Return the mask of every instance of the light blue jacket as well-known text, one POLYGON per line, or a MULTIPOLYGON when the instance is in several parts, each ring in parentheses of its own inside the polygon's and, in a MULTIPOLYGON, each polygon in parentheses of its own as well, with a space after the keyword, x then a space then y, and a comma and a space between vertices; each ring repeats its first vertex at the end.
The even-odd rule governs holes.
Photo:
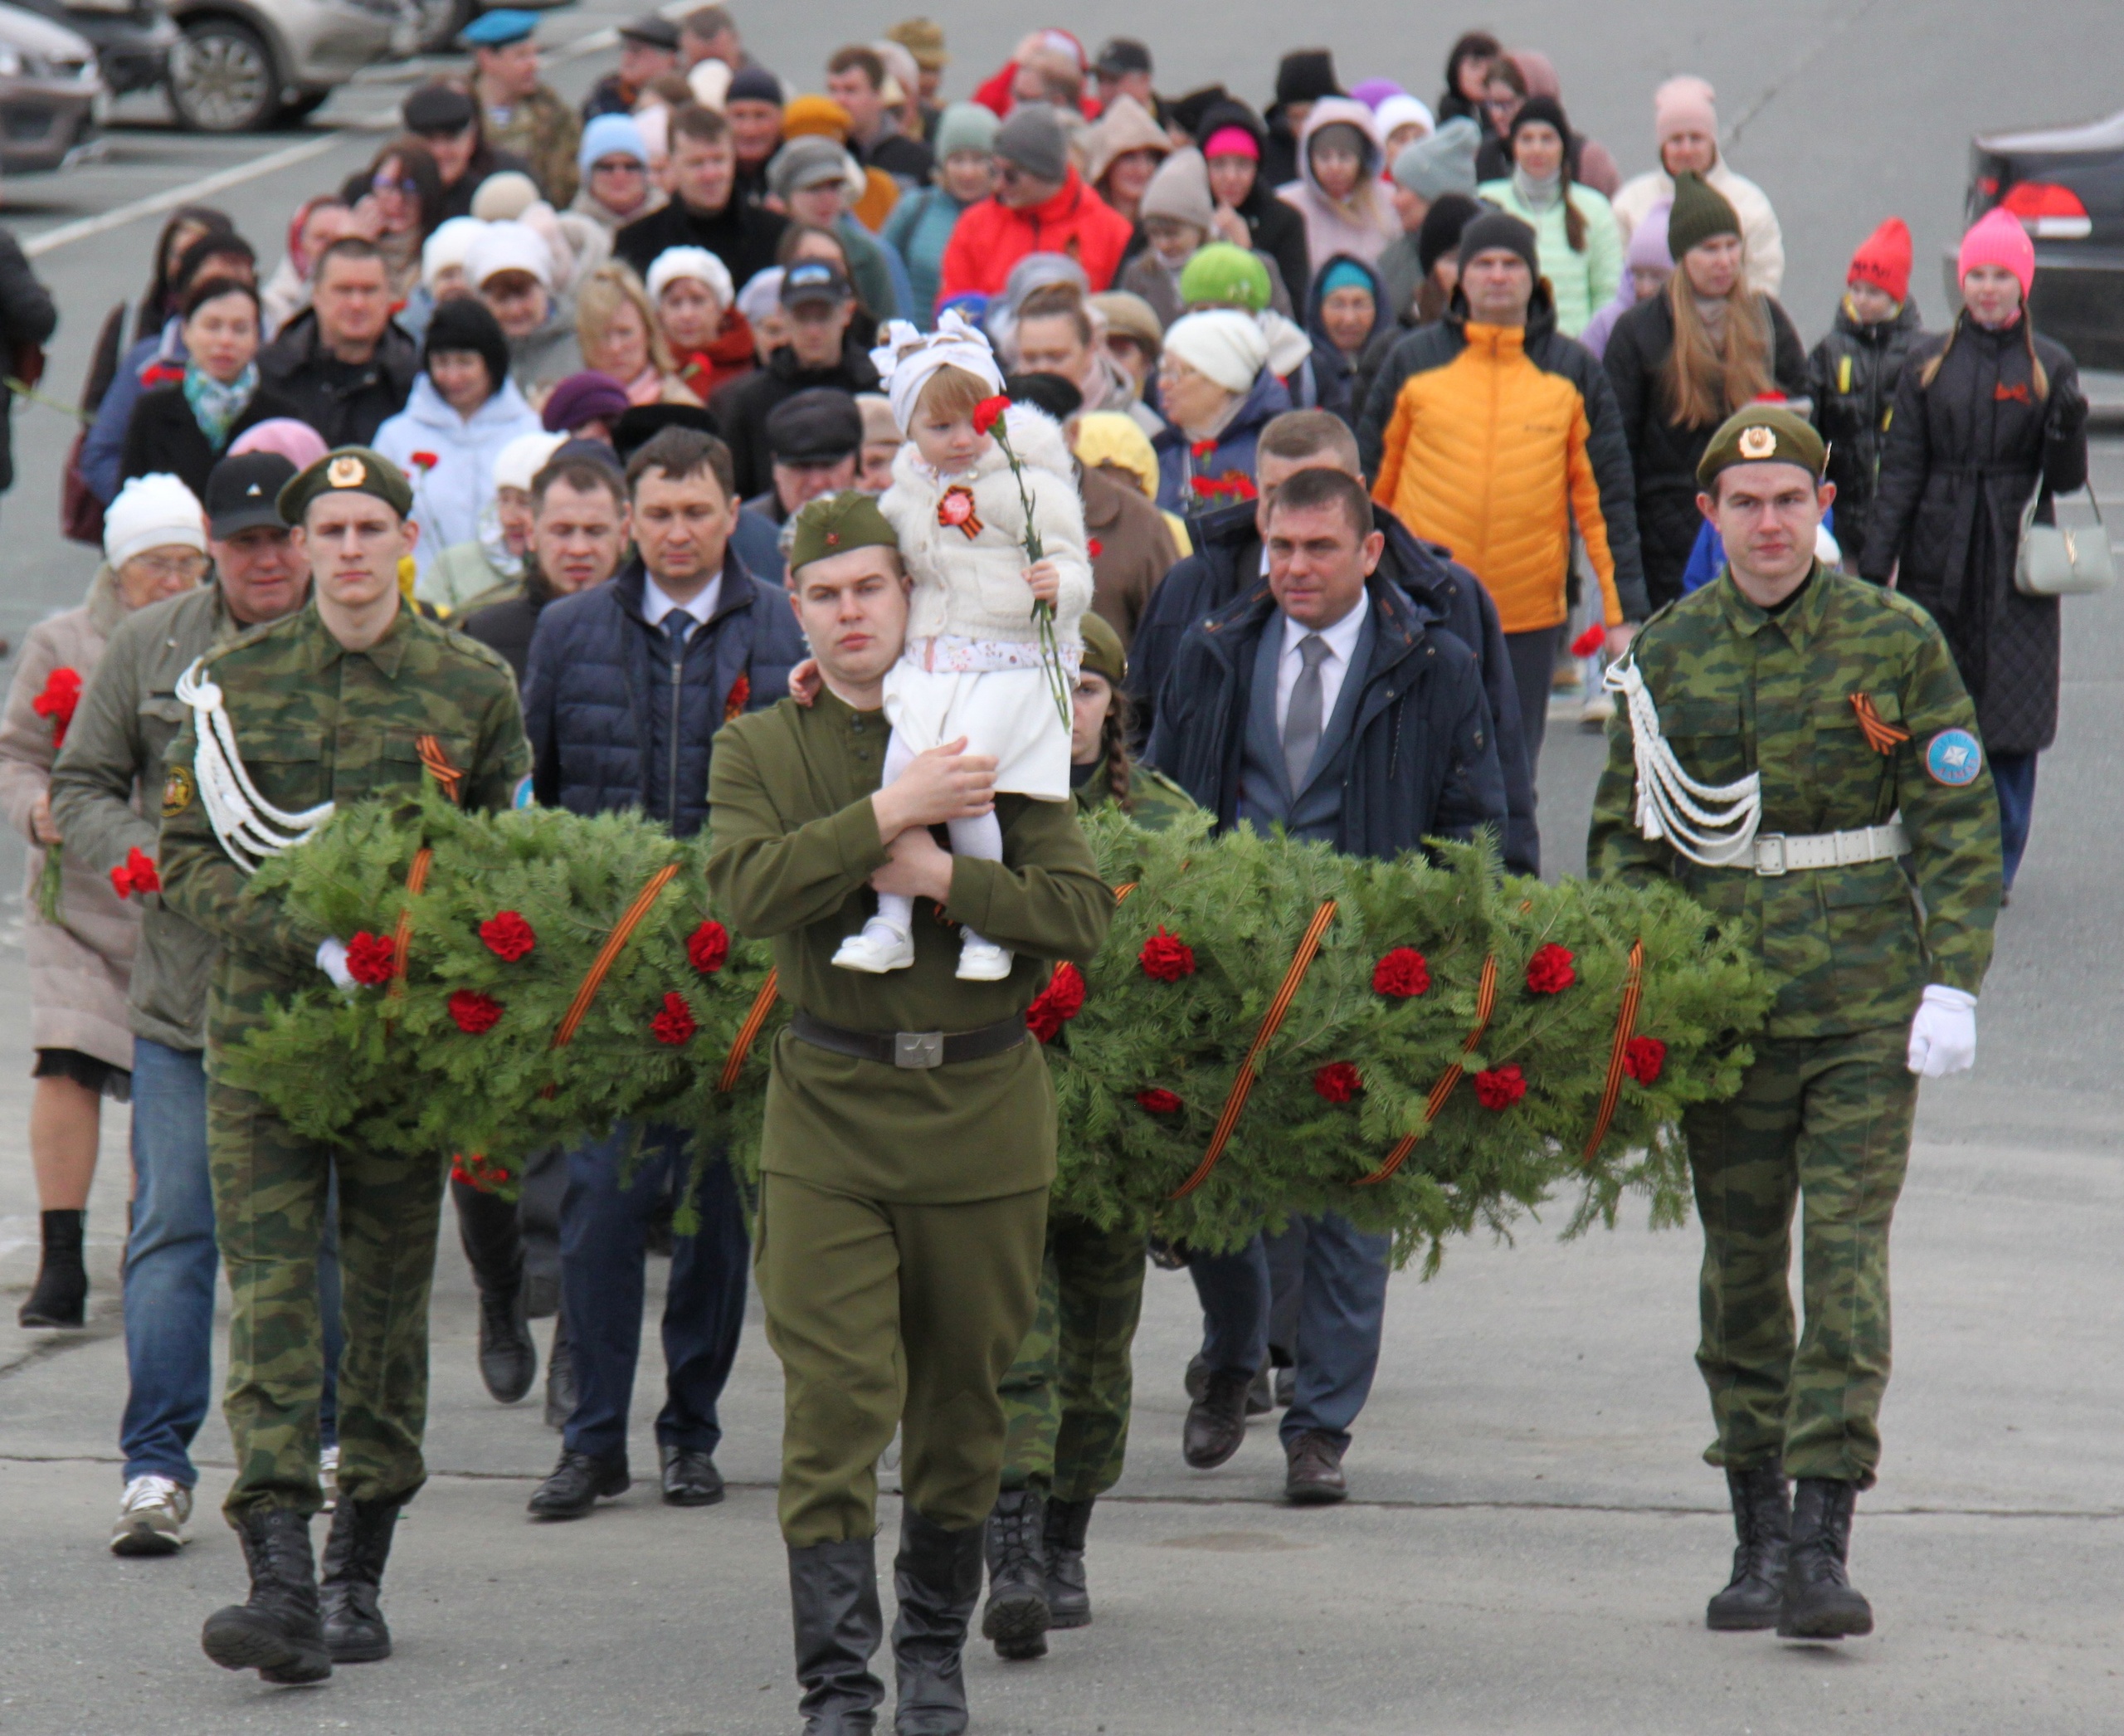
POLYGON ((542 422, 513 381, 508 381, 468 418, 461 417, 442 399, 425 372, 417 380, 405 410, 382 423, 374 441, 375 449, 403 470, 413 488, 413 517, 420 528, 415 553, 417 573, 424 575, 435 556, 447 547, 477 538, 480 511, 494 493, 493 466, 501 448, 519 435, 541 432, 542 422), (433 465, 414 462, 415 452, 433 457, 433 465))

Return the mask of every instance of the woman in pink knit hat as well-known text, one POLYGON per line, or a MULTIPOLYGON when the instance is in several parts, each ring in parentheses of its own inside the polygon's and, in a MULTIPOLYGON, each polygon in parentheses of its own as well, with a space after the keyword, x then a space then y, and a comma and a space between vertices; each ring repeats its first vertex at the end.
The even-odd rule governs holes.
POLYGON ((1859 568, 1862 577, 1896 584, 1940 622, 1975 705, 1983 745, 2000 802, 2005 885, 2012 888, 2029 836, 2038 757, 2056 738, 2060 666, 2059 600, 2021 595, 2014 583, 2022 514, 2031 497, 2039 498, 2039 519, 2053 521, 2049 495, 2079 489, 2087 478, 2087 406, 2073 358, 2062 345, 2034 333, 2026 306, 2035 271, 2034 249, 2018 218, 1995 207, 1965 235, 1956 262, 1963 306, 1949 333, 1922 340, 1902 373, 1859 568))
POLYGON ((1732 171, 1720 152, 1714 90, 1699 76, 1683 76, 1668 80, 1655 92, 1654 116, 1660 168, 1631 178, 1615 194, 1610 205, 1625 240, 1654 204, 1673 198, 1675 174, 1694 172, 1731 203, 1740 220, 1746 251, 1747 283, 1751 290, 1774 296, 1780 291, 1785 262, 1781 227, 1768 197, 1758 185, 1732 171))

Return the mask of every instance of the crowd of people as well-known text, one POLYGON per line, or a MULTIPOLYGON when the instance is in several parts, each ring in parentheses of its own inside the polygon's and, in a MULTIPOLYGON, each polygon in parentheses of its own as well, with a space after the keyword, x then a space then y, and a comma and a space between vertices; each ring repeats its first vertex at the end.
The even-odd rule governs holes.
MULTIPOLYGON (((470 65, 412 90, 402 129, 344 184, 305 198, 270 270, 222 212, 175 211, 137 306, 116 310, 91 381, 61 511, 101 549, 79 607, 20 646, 0 729, 0 800, 29 843, 33 1114, 43 1256, 24 1324, 80 1325, 81 1253, 104 1100, 130 1101, 134 1175, 125 1267, 123 1555, 173 1552, 192 1509, 219 1260, 236 1297, 227 1402, 251 1594, 207 1624, 209 1655, 306 1681, 388 1654, 378 1592, 398 1511, 420 1484, 429 1261, 446 1172, 307 1148, 213 1064, 269 1000, 322 972, 349 985, 344 938, 246 899, 249 860, 291 846, 334 804, 442 783, 466 805, 637 811, 679 836, 710 833, 716 895, 745 932, 775 938, 796 1034, 778 1047, 761 1196, 680 1126, 625 1127, 528 1165, 519 1201, 451 1181, 478 1295, 480 1371, 513 1404, 539 1378, 529 1319, 555 1315, 543 1413, 563 1436, 529 1511, 578 1519, 627 1487, 646 1257, 670 1259, 656 1424, 663 1499, 722 1498, 718 1407, 743 1325, 750 1242, 789 1389, 782 1513, 808 1729, 868 1730, 880 1696, 872 1466, 902 1426, 896 1729, 964 1727, 961 1651, 983 1582, 982 1631, 1006 1657, 1090 1619, 1086 1532, 1122 1467, 1146 1239, 1045 1219, 1052 1112, 1023 1021, 1049 963, 1095 949, 1105 919, 1076 811, 1115 802, 1151 827, 1206 808, 1217 826, 1283 829, 1391 860, 1430 840, 1494 835, 1509 870, 1539 871, 1541 747, 1560 694, 1647 776, 1637 636, 1662 648, 1713 596, 1747 633, 1855 577, 1892 589, 1896 655, 1930 685, 1675 703, 1665 727, 1708 801, 1772 773, 1738 749, 1776 716, 1892 756, 1916 731, 1955 798, 1860 828, 1956 855, 1925 884, 1936 929, 1981 895, 1985 826, 2001 896, 2026 849, 2037 765, 2057 731, 2059 605, 2014 582, 2024 511, 2083 483, 2087 406, 2071 359, 2028 310, 2034 256, 2003 211, 1968 230, 1961 304, 1928 335, 1912 293, 1912 245, 1893 217, 1858 240, 1829 329, 1811 351, 1781 301, 1784 238, 1770 196, 1726 161, 1712 87, 1669 78, 1654 93, 1640 174, 1572 124, 1554 63, 1479 31, 1454 45, 1435 101, 1372 76, 1346 86, 1332 56, 1283 56, 1258 110, 1240 93, 1162 92, 1149 49, 1032 32, 958 100, 943 32, 911 17, 791 80, 748 54, 725 8, 620 31, 619 62, 577 110, 543 82, 534 14, 483 13, 464 33, 470 65), (1805 471, 1814 487, 1760 497, 1726 476, 1805 471), (319 1584, 309 1520, 337 1501, 319 1584), (944 1038, 941 1075, 891 1045, 944 1038)), ((1391 1248, 1331 1215, 1238 1249, 1152 1251, 1186 1265, 1206 1317, 1180 1451, 1204 1471, 1237 1451, 1251 1417, 1280 1410, 1293 1502, 1335 1502, 1380 1352, 1391 1248)), ((1718 1404, 1742 1552, 1712 1625, 1863 1631, 1844 1571, 1851 1491, 1872 1481, 1886 1314, 1841 1348, 1705 1350, 1706 1376, 1776 1390, 1843 1355, 1863 1392, 1788 1448, 1802 1495, 1718 1404)), ((0 249, 0 330, 13 346, 49 339, 56 315, 10 241, 0 249)), ((1985 956, 1912 988, 1973 1003, 1985 956)))

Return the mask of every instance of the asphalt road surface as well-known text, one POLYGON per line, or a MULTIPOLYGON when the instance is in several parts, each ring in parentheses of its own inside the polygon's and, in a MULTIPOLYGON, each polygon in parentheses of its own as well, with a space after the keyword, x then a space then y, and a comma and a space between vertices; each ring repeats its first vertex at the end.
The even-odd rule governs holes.
MULTIPOLYGON (((2124 1235, 2124 1108, 2115 1059, 2124 1026, 2124 973, 2109 956, 2124 838, 2124 597, 2070 602, 2060 743, 2044 760, 2033 842, 1981 1004, 1975 1075, 1927 1086, 1897 1236, 1898 1353, 1882 1484, 1861 1500, 1853 1568, 1881 1617, 1875 1637, 1831 1649, 1705 1632, 1699 1614, 1732 1547, 1692 1351, 1696 1237, 1634 1224, 1563 1245, 1547 1225, 1454 1249, 1435 1282, 1396 1281, 1379 1381, 1350 1455, 1351 1504, 1302 1514, 1279 1504, 1281 1456, 1266 1425, 1223 1470, 1193 1474, 1178 1459, 1179 1376, 1198 1326, 1186 1280, 1153 1272, 1137 1357, 1138 1402, 1128 1472, 1091 1533, 1095 1626, 1055 1638, 1049 1660, 1005 1669, 978 1646, 969 1661, 979 1733, 2107 1731, 2120 1728, 2116 1550, 2124 1507, 2117 1247, 2124 1235)), ((446 1227, 436 1300, 431 1484, 402 1527, 387 1589, 398 1656, 297 1694, 215 1671, 197 1651, 197 1622, 243 1585, 236 1543, 212 1514, 230 1475, 227 1432, 209 1419, 194 1543, 176 1559, 124 1563, 107 1554, 124 1382, 114 1272, 126 1191, 123 1110, 113 1112, 91 1214, 94 1324, 80 1334, 22 1334, 12 1316, 35 1268, 19 894, 0 909, 0 1051, 21 1059, 0 1100, 0 1732, 24 1736, 280 1731, 779 1733, 795 1728, 783 1570, 772 1515, 780 1379, 754 1315, 724 1407, 728 1501, 701 1512, 665 1509, 642 1487, 578 1525, 533 1527, 522 1505, 558 1447, 531 1406, 495 1407, 475 1379, 470 1281, 446 1227)), ((1772 193, 1788 238, 1787 305, 1810 339, 1826 324, 1850 247, 1891 209, 1917 235, 1917 295, 1936 315, 1974 130, 2094 115, 2116 107, 2124 21, 2091 0, 2029 8, 1801 2, 1746 9, 1656 2, 1623 12, 1552 3, 1487 6, 1480 21, 1556 60, 1572 116, 1634 171, 1649 163, 1649 92, 1668 72, 1698 71, 1717 85, 1734 162, 1772 193)), ((273 260, 289 208, 367 160, 410 76, 395 68, 349 85, 302 131, 231 142, 168 132, 137 101, 102 163, 0 192, 64 312, 47 384, 67 398, 105 310, 139 290, 161 202, 211 196, 273 260)), ((1300 21, 1279 5, 1075 6, 1069 20, 1089 41, 1121 29, 1150 37, 1168 90, 1219 77, 1259 101, 1274 54, 1305 39, 1332 42, 1346 80, 1389 72, 1429 98, 1459 16, 1363 1, 1300 21)), ((17 407, 17 485, 0 505, 0 634, 78 601, 94 559, 56 534, 56 483, 70 424, 53 410, 17 407)), ((834 0, 772 8, 739 4, 748 42, 784 74, 809 76, 838 42, 873 35, 892 10, 834 0)), ((1541 768, 1550 871, 1576 870, 1600 744, 1559 721, 1541 768)), ((928 6, 951 33, 957 92, 996 65, 1030 16, 962 2, 928 6)), ((597 37, 625 8, 553 13, 548 40, 587 41, 554 75, 572 95, 611 61, 597 37)), ((635 1465, 653 1470, 654 1330, 636 1408, 635 1465)), ((2124 504, 2124 444, 2101 442, 2095 480, 2114 523, 2124 504)), ((19 843, 0 840, 0 885, 19 883, 19 843)))

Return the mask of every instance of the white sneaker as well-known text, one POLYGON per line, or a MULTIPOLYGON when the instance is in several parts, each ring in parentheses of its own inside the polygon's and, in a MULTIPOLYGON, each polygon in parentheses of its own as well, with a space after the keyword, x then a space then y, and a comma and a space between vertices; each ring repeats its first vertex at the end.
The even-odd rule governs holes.
POLYGON ((963 940, 956 976, 960 980, 989 982, 1003 980, 1011 974, 1014 956, 1010 951, 969 931, 963 940))
POLYGON ((335 1509, 339 1491, 337 1480, 341 1451, 336 1443, 321 1449, 319 1461, 319 1478, 323 1495, 322 1511, 329 1514, 335 1509))
POLYGON ((835 967, 866 973, 880 974, 911 967, 915 957, 911 934, 874 920, 858 934, 847 937, 831 962, 835 967))
POLYGON ((176 1553, 187 1540, 183 1530, 192 1509, 192 1490, 168 1477, 150 1474, 134 1477, 127 1483, 121 1500, 121 1510, 110 1543, 112 1552, 121 1556, 137 1557, 165 1555, 176 1553))

